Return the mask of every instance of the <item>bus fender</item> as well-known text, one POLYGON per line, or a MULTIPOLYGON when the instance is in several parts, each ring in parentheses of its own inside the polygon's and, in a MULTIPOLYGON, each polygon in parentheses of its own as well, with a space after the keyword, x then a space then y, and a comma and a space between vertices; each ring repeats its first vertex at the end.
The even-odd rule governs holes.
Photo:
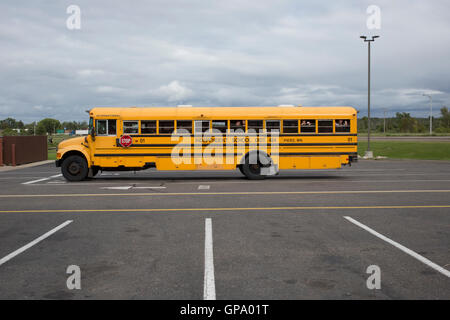
POLYGON ((85 147, 79 146, 72 146, 72 148, 63 152, 62 153, 63 150, 58 151, 61 152, 61 157, 59 163, 60 164, 62 164, 62 161, 66 158, 71 155, 82 155, 86 159, 89 169, 92 165, 90 156, 85 147))

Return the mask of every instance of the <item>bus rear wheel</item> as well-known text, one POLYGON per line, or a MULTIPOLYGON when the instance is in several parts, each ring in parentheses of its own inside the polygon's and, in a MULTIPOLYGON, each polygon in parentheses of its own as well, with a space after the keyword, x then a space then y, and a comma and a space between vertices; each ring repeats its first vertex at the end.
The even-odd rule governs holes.
POLYGON ((249 158, 248 154, 245 159, 244 165, 243 163, 240 168, 242 173, 249 179, 252 180, 260 180, 265 179, 265 175, 261 175, 261 168, 264 167, 259 160, 259 159, 254 163, 250 163, 249 158))
POLYGON ((63 176, 69 181, 79 181, 83 180, 87 177, 89 169, 86 160, 82 157, 77 155, 73 155, 66 158, 63 162, 61 166, 63 176))

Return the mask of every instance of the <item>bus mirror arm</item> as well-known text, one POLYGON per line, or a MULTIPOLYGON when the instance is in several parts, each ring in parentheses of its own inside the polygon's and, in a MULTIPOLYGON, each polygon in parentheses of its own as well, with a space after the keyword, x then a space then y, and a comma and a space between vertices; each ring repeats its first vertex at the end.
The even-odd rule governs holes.
POLYGON ((95 129, 96 128, 92 127, 90 133, 89 133, 93 141, 95 141, 95 129))

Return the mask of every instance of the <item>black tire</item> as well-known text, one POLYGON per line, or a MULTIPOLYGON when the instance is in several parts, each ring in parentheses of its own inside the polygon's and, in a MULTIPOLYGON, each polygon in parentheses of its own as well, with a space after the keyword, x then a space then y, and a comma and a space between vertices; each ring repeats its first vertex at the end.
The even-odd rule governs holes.
POLYGON ((261 169, 263 166, 259 160, 257 158, 257 162, 253 164, 249 164, 249 156, 248 154, 245 158, 244 162, 241 166, 243 174, 249 179, 252 180, 261 180, 265 179, 265 175, 261 175, 261 169))
POLYGON ((61 166, 62 173, 65 178, 69 181, 82 181, 87 177, 89 170, 87 163, 84 157, 76 155, 74 155, 66 158, 63 162, 61 166))
POLYGON ((246 174, 243 172, 243 165, 239 165, 237 166, 240 172, 244 175, 246 174))

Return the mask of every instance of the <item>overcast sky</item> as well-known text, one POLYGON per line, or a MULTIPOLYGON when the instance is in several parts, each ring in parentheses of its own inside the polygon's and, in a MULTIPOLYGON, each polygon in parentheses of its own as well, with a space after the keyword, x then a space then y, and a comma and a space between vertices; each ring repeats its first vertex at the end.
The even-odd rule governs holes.
POLYGON ((356 107, 362 116, 367 113, 367 45, 358 37, 363 34, 380 34, 372 48, 372 108, 374 116, 382 116, 385 107, 391 117, 398 111, 410 112, 415 116, 427 116, 429 112, 428 99, 421 93, 433 93, 433 112, 437 116, 442 105, 450 106, 450 3, 446 1, 373 1, 193 0, 101 1, 1 0, 0 6, 0 119, 11 117, 28 122, 48 117, 64 120, 86 120, 86 110, 96 106, 173 106, 179 104, 210 106, 259 106, 289 104, 310 106, 331 105, 348 105, 356 107), (73 4, 81 8, 81 30, 69 30, 65 24, 69 16, 65 10, 73 4), (366 25, 368 5, 381 7, 381 30, 369 30, 366 25))

